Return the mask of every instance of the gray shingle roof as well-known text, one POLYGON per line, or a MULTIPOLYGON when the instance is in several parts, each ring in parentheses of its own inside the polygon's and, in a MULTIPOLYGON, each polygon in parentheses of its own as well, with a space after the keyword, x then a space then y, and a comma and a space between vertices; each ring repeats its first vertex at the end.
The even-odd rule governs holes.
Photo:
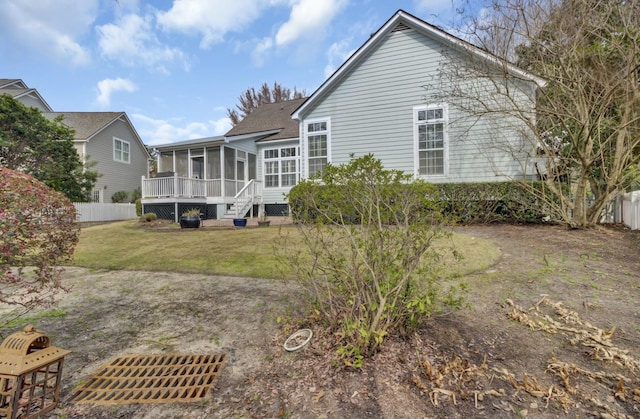
POLYGON ((299 122, 291 118, 291 114, 307 99, 305 98, 281 102, 265 104, 260 106, 254 110, 229 131, 225 135, 226 138, 243 135, 256 134, 275 130, 279 130, 278 132, 262 139, 259 141, 267 141, 280 139, 299 138, 299 122))
POLYGON ((123 112, 46 112, 42 115, 51 120, 60 115, 64 116, 63 123, 69 127, 75 130, 74 140, 78 141, 85 141, 103 129, 115 120, 123 115, 123 112))

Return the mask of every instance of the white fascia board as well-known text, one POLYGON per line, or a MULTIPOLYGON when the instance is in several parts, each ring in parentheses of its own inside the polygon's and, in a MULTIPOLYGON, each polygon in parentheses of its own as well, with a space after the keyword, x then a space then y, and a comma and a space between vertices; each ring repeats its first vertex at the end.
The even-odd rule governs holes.
POLYGON ((229 137, 224 137, 225 142, 228 143, 234 141, 243 140, 256 137, 256 141, 266 137, 277 133, 281 131, 281 129, 274 129, 276 130, 271 130, 259 132, 245 134, 237 135, 229 137))

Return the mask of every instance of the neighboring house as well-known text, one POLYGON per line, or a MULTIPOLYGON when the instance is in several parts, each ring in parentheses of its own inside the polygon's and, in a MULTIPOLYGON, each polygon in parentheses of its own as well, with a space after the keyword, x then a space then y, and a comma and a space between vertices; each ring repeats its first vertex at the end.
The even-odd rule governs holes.
POLYGON ((59 116, 63 117, 63 124, 74 130, 74 144, 83 163, 90 165, 90 170, 97 171, 100 175, 93 190, 93 200, 99 202, 110 202, 113 194, 120 191, 125 191, 130 194, 140 186, 140 179, 148 174, 151 157, 125 112, 43 112, 44 116, 51 120, 59 116))
POLYGON ((43 112, 50 112, 53 110, 40 95, 36 89, 30 88, 20 79, 0 79, 0 94, 8 94, 26 106, 36 108, 43 112))
POLYGON ((151 157, 128 117, 124 112, 53 112, 51 108, 39 94, 36 89, 30 88, 20 79, 0 79, 0 94, 8 94, 25 105, 39 109, 47 119, 52 120, 58 116, 62 116, 64 124, 75 131, 74 138, 74 144, 83 163, 92 163, 90 170, 97 171, 100 175, 94 188, 93 195, 93 200, 97 202, 111 202, 111 197, 115 192, 124 191, 131 193, 140 186, 140 179, 148 174, 151 157))
MULTIPOLYGON (((174 183, 194 181, 194 172, 205 179, 249 180, 257 187, 249 202, 246 193, 233 199, 228 186, 223 193, 215 188, 216 196, 211 196, 204 186, 200 188, 199 203, 208 217, 230 215, 238 208, 241 216, 250 205, 264 204, 268 214, 279 214, 288 208, 284 196, 301 178, 308 178, 322 171, 327 163, 339 164, 348 162, 352 155, 356 157, 371 153, 388 169, 398 169, 430 182, 488 182, 537 177, 530 161, 537 158, 526 136, 528 132, 519 119, 504 113, 481 115, 464 108, 470 101, 445 95, 442 84, 456 81, 451 75, 467 62, 484 63, 487 71, 505 71, 514 77, 505 79, 514 93, 514 100, 520 101, 533 112, 535 93, 543 81, 405 12, 400 9, 377 31, 308 98, 276 104, 261 105, 222 137, 157 147, 161 153, 160 170, 179 171, 174 183), (241 179, 230 174, 239 170, 237 157, 227 157, 227 151, 211 156, 222 171, 193 171, 194 158, 204 157, 204 167, 209 167, 208 150, 235 148, 256 157, 255 179, 251 170, 241 179), (214 212, 208 209, 213 202, 220 206, 214 212), (162 164, 171 160, 173 166, 162 164)), ((168 204, 174 203, 173 217, 178 216, 185 199, 195 197, 182 194, 195 189, 173 187, 170 194, 156 187, 162 181, 149 179, 149 188, 143 188, 143 202, 153 203, 163 193, 168 204)), ((487 95, 487 102, 493 101, 492 90, 497 87, 480 73, 471 79, 460 79, 452 91, 469 88, 487 95)))

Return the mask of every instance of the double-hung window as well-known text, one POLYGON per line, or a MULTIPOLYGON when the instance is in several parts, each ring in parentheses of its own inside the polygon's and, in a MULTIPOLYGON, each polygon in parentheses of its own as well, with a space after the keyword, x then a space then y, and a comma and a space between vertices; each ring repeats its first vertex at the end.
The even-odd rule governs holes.
POLYGON ((328 161, 329 139, 329 123, 326 119, 322 121, 307 122, 305 131, 308 156, 308 176, 312 177, 323 172, 328 161))
POLYGON ((299 176, 298 163, 298 147, 281 147, 283 148, 267 149, 264 150, 264 182, 266 188, 290 187, 296 184, 299 176))
POLYGON ((442 176, 446 174, 447 128, 447 109, 445 105, 429 105, 414 107, 414 115, 415 127, 414 134, 416 138, 416 171, 419 176, 442 176))
POLYGON ((125 163, 130 163, 130 143, 128 142, 114 137, 113 142, 114 146, 114 150, 113 154, 114 156, 114 160, 125 163))

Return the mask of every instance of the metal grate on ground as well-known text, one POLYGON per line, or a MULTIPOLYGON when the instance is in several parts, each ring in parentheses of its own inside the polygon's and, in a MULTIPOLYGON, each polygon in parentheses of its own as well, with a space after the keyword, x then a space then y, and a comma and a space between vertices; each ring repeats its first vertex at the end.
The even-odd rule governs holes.
POLYGON ((119 357, 102 367, 85 382, 75 388, 72 403, 117 404, 194 402, 205 398, 209 390, 215 383, 226 360, 226 355, 134 355, 119 357))

